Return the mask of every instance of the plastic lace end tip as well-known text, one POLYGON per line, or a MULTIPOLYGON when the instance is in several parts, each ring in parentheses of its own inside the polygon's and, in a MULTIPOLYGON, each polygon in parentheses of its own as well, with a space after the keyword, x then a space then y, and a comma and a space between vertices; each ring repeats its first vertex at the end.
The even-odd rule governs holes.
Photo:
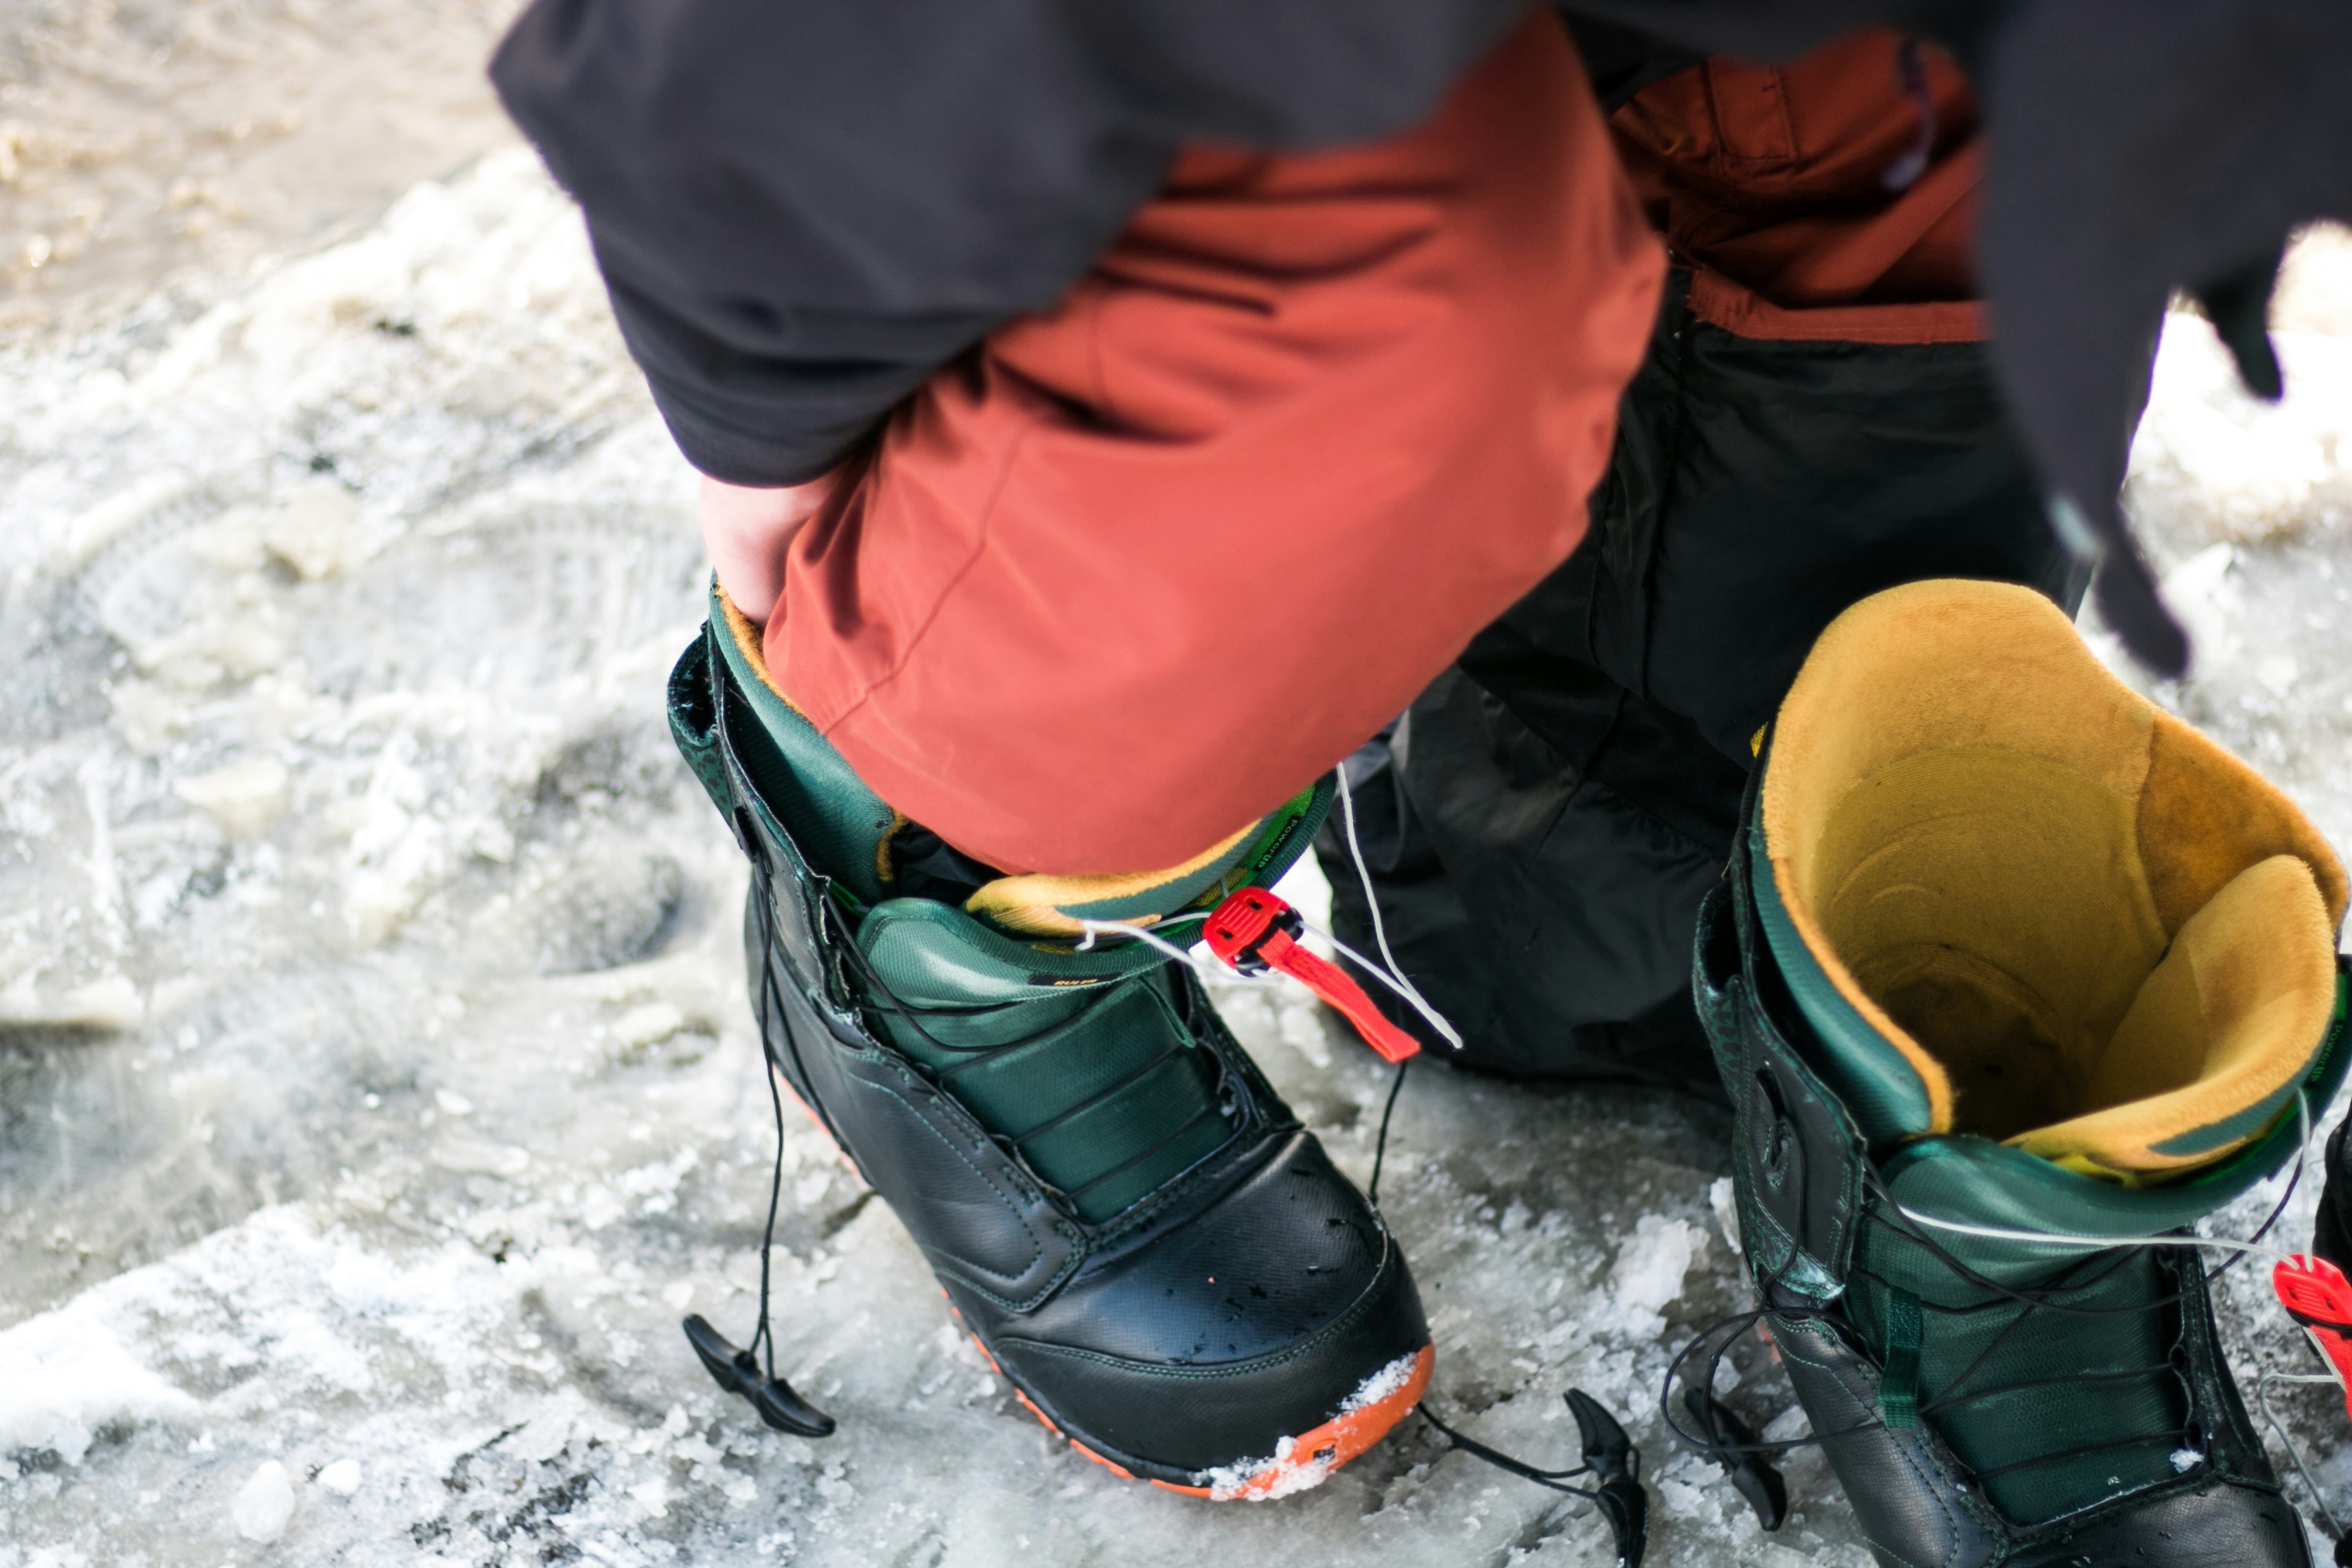
POLYGON ((1786 1480, 1758 1453, 1747 1450, 1758 1446, 1755 1433, 1734 1413, 1705 1389, 1695 1384, 1685 1387, 1684 1405, 1709 1444, 1720 1446, 1710 1456, 1723 1469, 1735 1489, 1752 1509, 1763 1531, 1776 1531, 1785 1521, 1788 1505, 1786 1480))
POLYGON ((1630 1476, 1619 1475, 1603 1479, 1598 1489, 1596 1502, 1612 1528, 1618 1560, 1623 1568, 1640 1568, 1646 1552, 1647 1495, 1630 1476))
POLYGON ((764 1377, 751 1350, 736 1347, 698 1313, 683 1320, 682 1328, 698 1359, 721 1390, 747 1399, 765 1425, 777 1431, 806 1438, 820 1438, 831 1436, 837 1428, 836 1421, 799 1396, 783 1379, 764 1377))
POLYGON ((1571 1388, 1563 1395, 1579 1426, 1584 1461, 1597 1479, 1596 1504, 1611 1526, 1619 1562, 1626 1568, 1639 1568, 1646 1552, 1648 1497, 1633 1472, 1638 1452, 1620 1423, 1601 1403, 1580 1389, 1571 1388))
POLYGON ((681 1326, 697 1356, 714 1381, 725 1393, 746 1394, 746 1365, 753 1367, 749 1375, 756 1381, 756 1366, 749 1352, 735 1345, 698 1313, 685 1318, 681 1326))
POLYGON ((1620 1423, 1601 1403, 1580 1389, 1571 1388, 1563 1396, 1577 1422, 1581 1442, 1582 1458, 1596 1475, 1606 1477, 1631 1474, 1632 1442, 1620 1423))
POLYGON ((784 1434, 813 1439, 828 1437, 838 1428, 835 1419, 805 1401, 782 1379, 769 1379, 745 1394, 765 1425, 784 1434))

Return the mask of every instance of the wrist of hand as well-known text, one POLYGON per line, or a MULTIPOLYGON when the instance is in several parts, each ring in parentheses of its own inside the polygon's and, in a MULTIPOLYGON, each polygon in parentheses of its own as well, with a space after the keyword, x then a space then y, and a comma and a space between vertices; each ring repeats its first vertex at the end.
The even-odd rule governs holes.
POLYGON ((763 624, 772 615, 783 587, 785 554, 801 527, 823 507, 835 489, 838 470, 801 485, 767 489, 732 485, 706 476, 702 478, 698 510, 707 553, 727 595, 748 617, 763 624))

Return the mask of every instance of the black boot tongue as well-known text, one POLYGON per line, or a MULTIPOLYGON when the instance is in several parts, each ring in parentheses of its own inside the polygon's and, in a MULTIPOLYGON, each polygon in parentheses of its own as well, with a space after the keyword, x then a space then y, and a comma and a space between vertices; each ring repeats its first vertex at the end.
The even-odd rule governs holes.
POLYGON ((834 1418, 803 1401, 783 1379, 764 1376, 751 1350, 740 1349, 715 1330, 703 1317, 697 1313, 683 1320, 682 1328, 703 1365, 722 1390, 746 1398, 769 1427, 795 1436, 815 1439, 831 1436, 837 1426, 834 1418))

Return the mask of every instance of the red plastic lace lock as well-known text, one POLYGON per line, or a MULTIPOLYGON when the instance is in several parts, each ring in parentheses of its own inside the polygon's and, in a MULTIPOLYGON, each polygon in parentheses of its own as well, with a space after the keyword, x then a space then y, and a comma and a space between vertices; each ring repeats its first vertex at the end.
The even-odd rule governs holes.
POLYGON ((2324 1258, 2298 1254, 2273 1267, 2273 1284, 2283 1307, 2304 1329, 2328 1364, 2346 1394, 2347 1419, 2352 1419, 2352 1284, 2336 1266, 2324 1258))
POLYGON ((1350 1021, 1372 1049, 1389 1062, 1400 1062, 1420 1051, 1420 1043, 1381 1014, 1360 985, 1340 969, 1298 944, 1305 929, 1303 919, 1286 900, 1263 888, 1245 888, 1230 896, 1207 918, 1203 934, 1212 952, 1239 973, 1259 974, 1271 968, 1292 976, 1350 1021))
POLYGON ((1204 927, 1205 939, 1214 955, 1239 973, 1253 975, 1265 973, 1272 964, 1261 951, 1277 935, 1295 941, 1304 931, 1304 921, 1288 902, 1265 889, 1247 888, 1230 895, 1209 917, 1204 927))

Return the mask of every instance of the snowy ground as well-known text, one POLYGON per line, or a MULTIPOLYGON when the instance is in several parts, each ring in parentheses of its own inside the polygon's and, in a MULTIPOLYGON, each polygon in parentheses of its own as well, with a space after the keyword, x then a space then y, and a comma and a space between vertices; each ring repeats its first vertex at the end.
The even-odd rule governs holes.
MULTIPOLYGON (((788 1375, 844 1422, 827 1443, 778 1438, 709 1386, 676 1328, 688 1310, 747 1332, 770 1135, 735 945, 742 868, 662 731, 658 684, 699 614, 689 484, 612 334, 574 218, 525 153, 508 152, 406 196, 357 238, 256 274, 205 313, 151 311, 0 354, 0 1564, 658 1562, 833 1564, 1605 1563, 1609 1537, 1585 1509, 1442 1450, 1416 1423, 1316 1493, 1264 1507, 1211 1507, 1116 1480, 1043 1432, 955 1331, 906 1237, 798 1117, 788 1126, 777 1330, 788 1375)), ((1792 1517, 1768 1539, 1727 1487, 1663 1436, 1654 1394, 1670 1352, 1744 1299, 1713 1205, 1726 1123, 1707 1110, 1632 1091, 1519 1090, 1435 1068, 1407 1087, 1383 1193, 1431 1306, 1440 1350, 1432 1403, 1478 1436, 1544 1462, 1572 1456, 1561 1390, 1581 1385, 1624 1415, 1649 1459, 1655 1563, 1867 1564, 1821 1460, 1791 1459, 1792 1517)), ((2162 695, 2263 764, 2352 845, 2352 247, 2313 247, 2281 321, 2293 399, 2265 413, 2233 393, 2202 323, 2176 321, 2143 443, 2136 500, 2205 649, 2198 679, 2162 695)), ((1344 1166, 1363 1176, 1386 1075, 1302 994, 1243 988, 1223 998, 1241 1037, 1344 1166)), ((2241 1369, 2296 1352, 2248 1268, 2223 1293, 2241 1369)), ((2352 1497, 2341 1405, 2305 1394, 2286 1401, 2336 1496, 2352 1497)), ((1760 1426, 1790 1403, 1769 1367, 1754 1367, 1728 1397, 1760 1426)))

